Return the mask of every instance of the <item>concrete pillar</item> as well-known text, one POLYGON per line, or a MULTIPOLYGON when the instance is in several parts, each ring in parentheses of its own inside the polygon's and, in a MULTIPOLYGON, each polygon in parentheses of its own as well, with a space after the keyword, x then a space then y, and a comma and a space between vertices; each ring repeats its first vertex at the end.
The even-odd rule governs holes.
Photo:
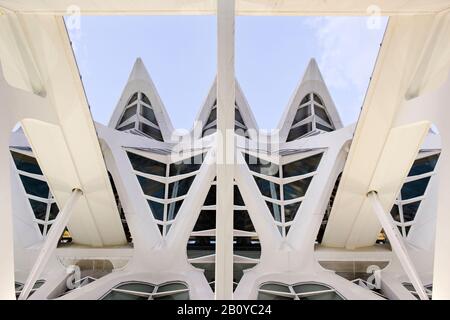
POLYGON ((216 228, 216 253, 215 276, 215 299, 232 299, 233 295, 233 184, 235 159, 234 154, 235 147, 234 132, 234 108, 235 96, 234 51, 235 9, 235 0, 218 0, 217 13, 217 39, 218 43, 217 80, 217 191, 216 228))

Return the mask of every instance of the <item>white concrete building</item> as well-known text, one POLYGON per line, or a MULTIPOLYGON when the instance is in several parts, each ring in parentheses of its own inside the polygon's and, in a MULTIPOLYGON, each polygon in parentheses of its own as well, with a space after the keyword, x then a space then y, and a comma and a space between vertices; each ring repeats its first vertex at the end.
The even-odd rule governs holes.
MULTIPOLYGON (((381 13, 391 16, 358 122, 345 127, 314 59, 310 61, 275 130, 268 132, 260 131, 244 93, 234 77, 234 14, 298 12, 345 14, 349 8, 335 3, 326 8, 302 3, 246 7, 247 2, 218 0, 218 74, 190 131, 182 134, 176 131, 142 60, 138 58, 107 127, 92 120, 61 14, 60 2, 36 1, 37 5, 18 1, 0 1, 0 98, 2 102, 0 153, 0 210, 4 223, 0 227, 2 258, 0 262, 0 298, 14 298, 25 299, 338 299, 409 299, 450 298, 450 254, 445 246, 450 238, 449 196, 450 180, 448 109, 450 86, 450 1, 413 1, 409 7, 397 1, 386 2, 381 13)), ((174 8, 160 1, 138 2, 119 14, 174 12, 174 8)), ((78 1, 82 10, 91 14, 118 9, 116 1, 104 1, 91 8, 88 1, 78 1)), ((215 1, 200 1, 189 12, 215 12, 215 1)), ((353 14, 361 14, 365 7, 358 1, 353 14)))

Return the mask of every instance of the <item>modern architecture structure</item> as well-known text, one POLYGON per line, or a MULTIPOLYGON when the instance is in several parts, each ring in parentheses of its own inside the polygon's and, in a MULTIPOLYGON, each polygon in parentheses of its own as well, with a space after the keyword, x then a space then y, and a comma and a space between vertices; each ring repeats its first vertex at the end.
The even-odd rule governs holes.
POLYGON ((37 299, 238 299, 287 300, 320 299, 411 299, 450 298, 450 256, 446 247, 450 225, 448 193, 450 177, 448 110, 450 86, 450 1, 380 1, 381 14, 391 16, 358 122, 345 127, 315 60, 311 59, 277 126, 270 133, 259 129, 247 100, 234 75, 234 14, 362 14, 370 1, 347 1, 359 4, 349 7, 338 3, 308 5, 304 2, 246 1, 198 1, 188 7, 162 1, 137 1, 120 10, 117 1, 78 1, 82 12, 120 14, 188 11, 194 14, 217 12, 218 32, 218 73, 190 131, 182 134, 176 131, 142 60, 138 57, 108 125, 93 122, 61 14, 65 1, 0 1, 0 97, 3 107, 0 127, 1 213, 4 222, 0 227, 0 298, 37 299))

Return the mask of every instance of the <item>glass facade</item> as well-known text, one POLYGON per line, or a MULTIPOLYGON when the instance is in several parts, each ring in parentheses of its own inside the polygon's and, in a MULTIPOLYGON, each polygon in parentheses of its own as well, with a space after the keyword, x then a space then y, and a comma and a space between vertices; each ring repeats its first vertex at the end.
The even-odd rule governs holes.
MULTIPOLYGON (((187 252, 190 263, 194 266, 204 270, 204 274, 213 291, 214 290, 215 268, 215 240, 216 218, 216 188, 215 181, 212 181, 202 209, 199 215, 187 245, 187 252)), ((261 252, 261 248, 257 234, 252 221, 246 208, 244 201, 237 185, 234 185, 234 217, 233 221, 234 225, 234 262, 233 267, 234 281, 234 288, 236 288, 243 275, 243 270, 254 267, 258 263, 261 252)))
POLYGON ((426 191, 431 179, 434 174, 435 167, 439 158, 439 152, 432 152, 422 151, 413 164, 391 211, 394 221, 403 237, 407 237, 411 228, 414 224, 415 217, 419 211, 422 201, 426 195, 426 191))
POLYGON ((59 209, 55 201, 44 176, 35 158, 30 151, 15 149, 11 151, 11 155, 28 201, 31 209, 34 214, 34 219, 41 234, 45 237, 48 233, 53 223, 59 212, 59 209))
POLYGON ((295 217, 301 208, 302 201, 317 170, 321 160, 323 153, 318 153, 279 165, 269 161, 258 158, 244 152, 244 158, 251 172, 261 194, 282 236, 287 236, 293 221, 295 217))
POLYGON ((182 206, 184 199, 187 195, 207 153, 200 153, 173 163, 166 164, 160 161, 151 158, 152 154, 149 153, 145 155, 129 150, 126 152, 136 175, 137 179, 148 205, 150 211, 157 224, 162 236, 166 236, 168 233, 172 224, 175 220, 182 206))

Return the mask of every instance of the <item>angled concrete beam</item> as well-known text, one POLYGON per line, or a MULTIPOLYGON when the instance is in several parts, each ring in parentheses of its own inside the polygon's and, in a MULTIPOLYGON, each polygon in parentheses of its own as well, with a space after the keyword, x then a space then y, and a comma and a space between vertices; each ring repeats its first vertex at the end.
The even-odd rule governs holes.
POLYGON ((422 282, 408 254, 408 252, 403 242, 402 236, 394 222, 391 214, 385 212, 376 191, 370 191, 367 195, 367 197, 371 203, 372 208, 384 230, 385 231, 393 250, 400 262, 405 272, 419 296, 421 300, 429 300, 429 299, 422 282))
MULTIPOLYGON (((334 247, 346 247, 350 249, 373 245, 376 240, 376 235, 365 233, 363 229, 356 230, 355 225, 361 225, 363 216, 370 217, 367 204, 364 203, 381 156, 395 125, 395 120, 402 106, 406 100, 405 96, 415 75, 416 69, 430 36, 429 31, 435 24, 439 15, 428 15, 424 16, 400 16, 390 18, 373 74, 372 78, 357 125, 340 184, 324 236, 323 245, 334 247), (366 214, 361 215, 364 210, 366 214)), ((366 225, 371 223, 366 220, 366 225)))
POLYGON ((72 214, 77 202, 80 198, 82 194, 82 191, 78 189, 74 189, 65 205, 56 218, 48 234, 36 260, 24 285, 18 300, 26 300, 28 297, 35 283, 40 277, 42 272, 57 246, 58 241, 62 234, 72 214))
MULTIPOLYGON (((300 0, 236 0, 236 14, 241 15, 343 15, 345 16, 378 14, 383 15, 405 15, 431 13, 441 11, 449 7, 448 0, 334 0, 322 1, 300 0)), ((121 0, 35 0, 0 0, 0 5, 11 10, 32 14, 50 14, 65 15, 79 9, 85 14, 94 15, 134 15, 138 14, 155 15, 215 15, 215 0, 154 0, 150 1, 144 0, 125 1, 121 0)))
MULTIPOLYGON (((75 214, 69 224, 75 243, 95 246, 116 245, 125 244, 126 240, 97 136, 63 18, 43 15, 25 15, 8 12, 0 16, 1 27, 8 21, 7 27, 15 32, 9 34, 0 32, 2 47, 0 54, 3 69, 6 75, 14 74, 14 70, 22 74, 23 82, 18 78, 13 78, 20 89, 35 93, 40 87, 44 88, 45 98, 39 105, 33 105, 34 108, 45 106, 39 110, 43 115, 39 119, 45 122, 36 120, 37 111, 32 112, 24 108, 21 113, 15 115, 18 120, 22 120, 22 126, 33 149, 35 155, 59 207, 63 207, 73 187, 78 187, 84 190, 84 196, 82 200, 84 207, 80 206, 75 209, 81 211, 75 214), (16 43, 19 47, 25 47, 27 54, 25 58, 19 55, 15 55, 14 46, 10 47, 9 43, 16 43), (64 163, 53 155, 55 146, 50 144, 57 139, 59 143, 58 154, 65 153, 64 163), (59 135, 53 135, 57 130, 59 135), (46 124, 51 121, 54 125, 46 124), (38 80, 43 80, 41 85, 38 80)), ((27 95, 23 94, 16 99, 17 104, 28 102, 27 95)))

